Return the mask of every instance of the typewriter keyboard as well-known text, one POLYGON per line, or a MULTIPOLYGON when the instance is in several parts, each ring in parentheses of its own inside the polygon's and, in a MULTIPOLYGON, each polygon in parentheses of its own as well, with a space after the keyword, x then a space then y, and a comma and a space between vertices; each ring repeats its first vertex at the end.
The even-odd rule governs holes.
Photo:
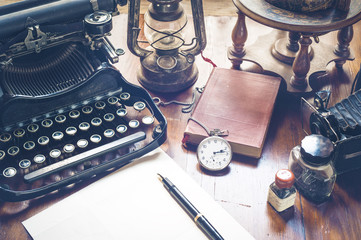
POLYGON ((28 184, 44 184, 41 182, 55 182, 115 158, 115 157, 132 151, 146 144, 146 139, 151 139, 159 123, 155 117, 153 112, 146 102, 139 98, 133 97, 130 93, 119 90, 65 107, 56 110, 6 128, 0 135, 0 170, 2 184, 15 185, 21 182, 28 184))

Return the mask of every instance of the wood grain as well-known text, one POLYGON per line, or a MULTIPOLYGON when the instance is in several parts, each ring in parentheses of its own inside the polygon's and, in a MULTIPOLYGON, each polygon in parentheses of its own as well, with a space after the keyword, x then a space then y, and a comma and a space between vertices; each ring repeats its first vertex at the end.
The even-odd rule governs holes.
MULTIPOLYGON (((283 93, 277 99, 261 159, 257 159, 241 156, 235 156, 229 167, 222 172, 214 174, 201 170, 197 162, 194 149, 186 149, 182 146, 181 141, 189 114, 181 114, 181 106, 173 105, 161 108, 168 121, 168 140, 162 147, 175 161, 182 168, 220 204, 247 230, 257 239, 359 239, 361 232, 361 173, 357 171, 339 176, 331 200, 321 205, 315 205, 297 194, 295 207, 281 214, 276 213, 267 202, 267 192, 277 170, 288 166, 288 158, 290 150, 301 141, 304 136, 301 126, 300 115, 300 99, 283 93)), ((74 189, 64 191, 35 200, 18 203, 0 203, 0 239, 31 239, 21 222, 84 187, 90 182, 77 185, 74 189)), ((227 47, 232 46, 231 33, 237 17, 234 10, 234 15, 226 16, 206 16, 207 46, 203 54, 214 61, 220 67, 229 68, 233 65, 227 60, 227 47)), ((332 78, 332 84, 323 86, 323 88, 332 89, 331 104, 335 103, 348 95, 352 80, 360 67, 361 53, 361 41, 359 37, 361 33, 361 22, 354 25, 354 38, 351 44, 356 60, 344 63, 343 70, 335 69, 334 64, 330 64, 327 68, 332 78)), ((126 54, 120 58, 120 62, 116 66, 130 82, 138 84, 135 73, 139 65, 139 59, 131 54, 126 46, 126 37, 127 15, 122 14, 114 18, 114 28, 110 39, 114 45, 125 49, 126 54)), ((272 30, 246 18, 248 30, 248 37, 247 44, 251 44, 260 36, 272 30)), ((199 87, 204 85, 207 80, 212 69, 211 65, 197 56, 196 61, 200 74, 195 86, 199 87)), ((192 97, 192 87, 180 93, 159 95, 151 92, 165 101, 174 100, 190 102, 192 97)), ((321 41, 331 44, 336 44, 337 37, 335 33, 330 33, 321 37, 321 41)), ((255 67, 245 65, 244 69, 255 67)), ((233 4, 229 1, 222 1, 222 5, 226 2, 233 4)), ((209 5, 207 0, 204 5, 209 5)))
POLYGON ((19 0, 3 0, 1 1, 0 2, 0 6, 2 6, 17 2, 21 1, 19 0))

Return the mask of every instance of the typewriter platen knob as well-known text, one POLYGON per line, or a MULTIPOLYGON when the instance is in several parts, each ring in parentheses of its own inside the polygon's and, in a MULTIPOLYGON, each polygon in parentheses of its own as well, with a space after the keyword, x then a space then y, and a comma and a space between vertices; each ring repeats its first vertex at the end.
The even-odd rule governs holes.
POLYGON ((87 33, 91 35, 103 35, 111 31, 112 29, 112 15, 104 11, 99 11, 91 14, 86 15, 84 19, 85 28, 87 33))

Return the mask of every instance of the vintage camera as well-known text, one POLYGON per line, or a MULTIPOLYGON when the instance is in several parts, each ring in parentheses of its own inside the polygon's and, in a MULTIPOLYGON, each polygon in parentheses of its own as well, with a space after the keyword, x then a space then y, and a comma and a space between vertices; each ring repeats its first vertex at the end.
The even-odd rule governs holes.
POLYGON ((335 153, 334 162, 337 173, 340 174, 356 169, 361 168, 361 90, 358 90, 348 97, 337 103, 334 106, 327 108, 330 95, 330 91, 321 91, 316 93, 313 100, 313 104, 310 103, 303 98, 301 102, 302 114, 302 126, 306 134, 320 134, 330 139, 335 144, 335 153))

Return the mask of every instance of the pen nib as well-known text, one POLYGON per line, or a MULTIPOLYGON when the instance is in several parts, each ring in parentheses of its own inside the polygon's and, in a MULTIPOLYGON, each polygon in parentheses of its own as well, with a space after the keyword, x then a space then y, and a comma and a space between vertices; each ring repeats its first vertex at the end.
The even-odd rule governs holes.
POLYGON ((161 182, 162 181, 165 179, 158 173, 157 172, 158 178, 161 182))

